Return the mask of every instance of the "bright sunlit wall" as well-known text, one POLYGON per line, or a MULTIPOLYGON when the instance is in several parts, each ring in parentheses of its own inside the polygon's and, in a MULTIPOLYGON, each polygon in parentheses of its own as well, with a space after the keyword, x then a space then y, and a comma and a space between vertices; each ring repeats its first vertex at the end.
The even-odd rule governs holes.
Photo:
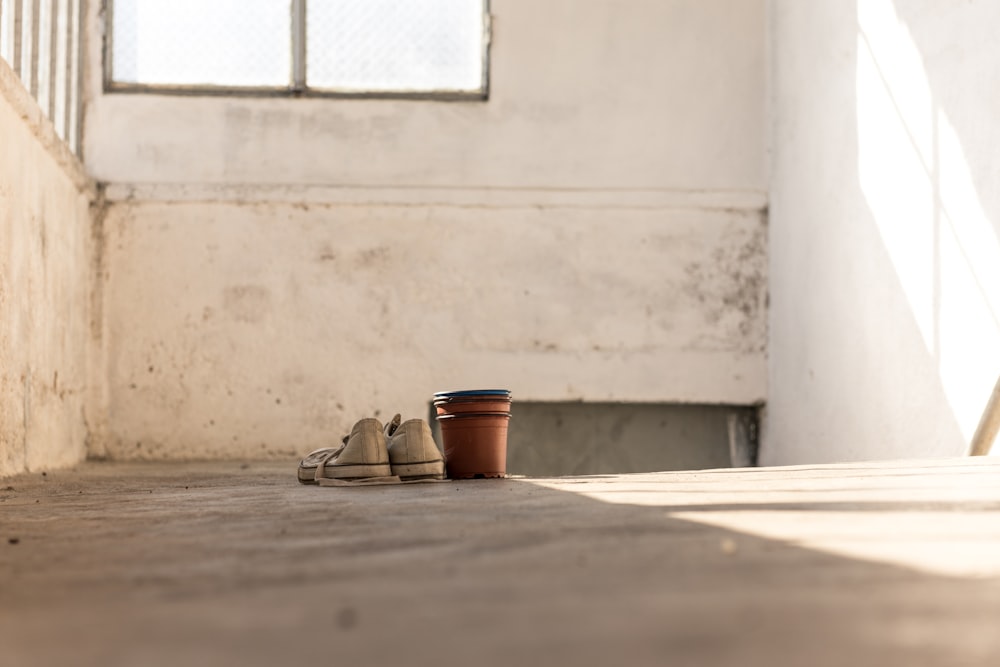
POLYGON ((859 0, 855 5, 836 0, 809 2, 775 1, 772 14, 773 154, 771 182, 769 400, 762 460, 769 464, 965 454, 1000 370, 1000 191, 996 188, 1000 142, 994 115, 1000 98, 993 83, 1000 74, 1000 57, 991 28, 1000 18, 996 3, 927 3, 914 0, 859 0))

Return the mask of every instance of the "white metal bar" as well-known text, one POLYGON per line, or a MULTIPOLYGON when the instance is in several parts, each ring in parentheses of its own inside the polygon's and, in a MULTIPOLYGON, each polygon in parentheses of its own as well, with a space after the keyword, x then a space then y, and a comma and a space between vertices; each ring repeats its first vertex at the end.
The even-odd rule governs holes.
POLYGON ((36 46, 33 66, 35 70, 34 78, 35 84, 34 94, 39 106, 46 115, 48 113, 50 101, 51 51, 51 0, 36 0, 37 14, 35 15, 34 38, 36 46))
POLYGON ((1000 431, 1000 376, 988 401, 970 446, 970 456, 984 456, 989 454, 1000 431))
POLYGON ((26 27, 26 31, 29 36, 30 52, 29 50, 30 57, 26 58, 27 75, 24 79, 26 86, 30 91, 32 96, 37 99, 38 93, 38 73, 39 55, 38 51, 39 35, 40 0, 31 0, 31 15, 29 23, 26 27))
POLYGON ((80 138, 80 90, 81 86, 80 65, 82 54, 80 28, 82 24, 82 5, 81 0, 71 0, 70 13, 71 24, 70 33, 71 40, 69 52, 70 62, 68 81, 69 96, 67 100, 67 112, 68 116, 66 140, 73 152, 79 154, 80 138))
POLYGON ((66 28, 63 40, 65 45, 63 65, 59 68, 65 72, 64 84, 62 120, 63 138, 68 142, 70 135, 72 108, 72 96, 73 80, 72 71, 74 34, 73 19, 73 7, 72 0, 63 0, 66 4, 65 10, 66 16, 66 28))
POLYGON ((292 26, 292 89, 299 91, 305 90, 306 82, 306 55, 307 51, 306 38, 306 0, 292 0, 291 10, 292 26))
POLYGON ((49 120, 55 120, 55 103, 57 83, 58 59, 58 18, 59 0, 50 0, 48 17, 49 23, 47 61, 48 78, 47 97, 48 104, 46 110, 49 120))
POLYGON ((22 26, 24 21, 23 12, 25 0, 13 0, 14 9, 13 18, 13 27, 12 58, 10 62, 12 68, 18 76, 23 78, 21 69, 23 33, 22 26))
POLYGON ((0 56, 4 57, 14 70, 18 70, 14 67, 15 57, 19 40, 18 34, 18 14, 20 10, 20 0, 2 0, 4 6, 2 26, 2 36, 0 36, 0 56))
POLYGON ((69 9, 67 0, 55 0, 57 4, 54 25, 53 42, 55 46, 53 50, 54 58, 53 95, 52 120, 59 138, 66 139, 66 125, 67 85, 69 62, 67 58, 68 48, 68 32, 70 23, 68 13, 69 9))

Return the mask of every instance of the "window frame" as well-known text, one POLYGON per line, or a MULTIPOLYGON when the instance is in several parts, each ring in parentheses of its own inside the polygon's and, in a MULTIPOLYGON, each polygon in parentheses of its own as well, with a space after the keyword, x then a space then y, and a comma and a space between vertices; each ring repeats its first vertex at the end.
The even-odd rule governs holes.
POLYGON ((113 20, 114 0, 102 0, 102 13, 104 26, 103 63, 103 89, 105 93, 156 94, 187 96, 226 96, 292 98, 387 99, 449 101, 487 101, 489 97, 490 52, 492 41, 492 25, 491 0, 483 0, 481 60, 482 72, 480 89, 466 91, 440 90, 418 91, 366 91, 309 87, 306 68, 307 46, 306 22, 307 0, 291 0, 291 61, 290 82, 288 86, 244 86, 217 84, 153 84, 118 82, 114 80, 113 63, 113 49, 114 25, 113 20))

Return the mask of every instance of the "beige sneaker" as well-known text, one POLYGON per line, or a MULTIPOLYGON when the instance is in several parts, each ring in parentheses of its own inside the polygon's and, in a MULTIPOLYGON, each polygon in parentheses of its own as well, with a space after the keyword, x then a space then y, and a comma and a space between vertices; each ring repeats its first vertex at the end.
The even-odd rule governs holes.
MULTIPOLYGON (((338 452, 343 449, 343 445, 339 447, 320 448, 309 453, 305 458, 301 460, 298 466, 297 475, 298 481, 303 484, 316 484, 315 473, 320 462, 328 460, 338 452)), ((343 439, 345 445, 350 436, 345 436, 343 439)))
POLYGON ((403 482, 441 480, 445 479, 445 463, 443 457, 434 440, 429 425, 423 419, 411 419, 400 424, 401 417, 398 413, 385 427, 385 434, 392 475, 398 476, 403 482))
POLYGON ((373 478, 389 477, 393 475, 390 465, 386 439, 382 426, 378 420, 373 418, 366 418, 357 422, 341 447, 320 449, 313 452, 300 462, 298 472, 299 481, 304 483, 317 482, 323 479, 332 479, 350 481, 373 478))

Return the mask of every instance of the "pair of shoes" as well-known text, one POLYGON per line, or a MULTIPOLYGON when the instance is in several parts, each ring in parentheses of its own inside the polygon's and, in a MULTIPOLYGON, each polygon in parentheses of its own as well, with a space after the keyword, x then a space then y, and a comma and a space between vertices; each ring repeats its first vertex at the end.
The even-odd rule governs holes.
POLYGON ((324 448, 313 451, 300 462, 298 468, 298 480, 303 484, 338 485, 377 484, 443 480, 445 476, 445 464, 426 421, 419 419, 412 419, 401 423, 401 415, 397 415, 383 427, 377 419, 367 418, 357 422, 339 448, 324 448))

